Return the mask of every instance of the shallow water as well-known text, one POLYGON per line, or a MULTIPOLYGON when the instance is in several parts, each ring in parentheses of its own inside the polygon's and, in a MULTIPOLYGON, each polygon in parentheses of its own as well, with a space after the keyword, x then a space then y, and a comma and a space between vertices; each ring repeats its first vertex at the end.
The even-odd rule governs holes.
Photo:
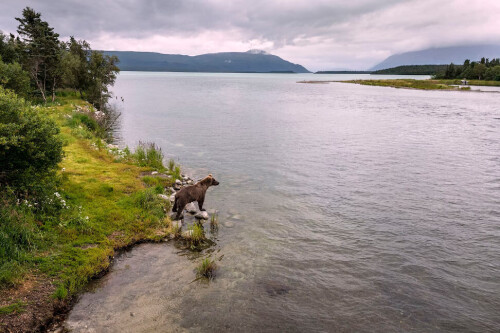
POLYGON ((337 83, 323 84, 300 84, 296 81, 312 79, 338 79, 330 75, 290 75, 155 73, 121 73, 113 91, 124 98, 122 121, 119 133, 123 144, 134 146, 140 139, 160 144, 168 158, 174 157, 193 178, 212 173, 222 184, 208 191, 205 208, 219 210, 220 226, 215 246, 197 255, 178 248, 174 242, 141 245, 119 257, 108 275, 96 283, 92 291, 83 295, 64 324, 76 332, 123 332, 180 331, 209 332, 232 331, 255 332, 494 332, 500 331, 500 98, 497 93, 408 90, 337 83), (208 254, 220 259, 217 278, 209 283, 195 280, 195 266, 208 254))

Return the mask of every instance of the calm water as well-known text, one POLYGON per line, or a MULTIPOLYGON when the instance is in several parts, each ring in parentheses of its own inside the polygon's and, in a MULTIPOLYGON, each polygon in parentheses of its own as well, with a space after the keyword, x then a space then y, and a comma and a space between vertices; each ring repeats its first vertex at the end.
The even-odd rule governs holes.
POLYGON ((295 81, 307 79, 335 79, 339 76, 234 74, 121 73, 113 91, 124 98, 122 124, 119 133, 123 143, 133 147, 140 139, 159 143, 168 158, 174 157, 191 177, 201 177, 212 172, 222 185, 208 190, 206 208, 219 210, 220 224, 215 246, 198 255, 178 248, 173 242, 141 245, 117 259, 109 274, 96 284, 94 290, 83 295, 70 314, 65 325, 77 332, 222 332, 500 332, 500 97, 499 93, 421 91, 342 84, 300 84, 295 81), (217 279, 209 283, 195 280, 195 267, 207 254, 220 258, 217 279))

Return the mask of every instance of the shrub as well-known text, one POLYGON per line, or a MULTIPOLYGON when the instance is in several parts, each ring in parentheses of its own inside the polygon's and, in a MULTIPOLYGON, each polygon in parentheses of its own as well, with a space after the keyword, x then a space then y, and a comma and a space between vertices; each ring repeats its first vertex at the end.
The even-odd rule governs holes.
POLYGON ((0 164, 3 168, 0 172, 0 184, 16 186, 28 187, 51 172, 62 159, 63 154, 62 147, 62 140, 58 135, 60 130, 55 123, 42 113, 38 112, 23 100, 19 98, 12 92, 0 87, 0 164))
POLYGON ((0 56, 0 83, 4 88, 13 90, 17 94, 22 97, 27 98, 30 92, 30 81, 29 74, 21 68, 23 67, 17 63, 12 63, 8 64, 3 62, 0 56))

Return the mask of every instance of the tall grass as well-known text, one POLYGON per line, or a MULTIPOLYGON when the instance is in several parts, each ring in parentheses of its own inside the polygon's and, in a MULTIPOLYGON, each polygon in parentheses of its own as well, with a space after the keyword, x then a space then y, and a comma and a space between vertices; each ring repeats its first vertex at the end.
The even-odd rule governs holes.
POLYGON ((23 275, 22 263, 26 260, 27 255, 31 252, 36 250, 36 232, 37 228, 32 215, 28 209, 14 205, 10 205, 2 201, 0 211, 0 287, 14 285, 23 275))
POLYGON ((203 242, 205 239, 205 234, 204 229, 202 225, 198 223, 194 223, 194 224, 188 227, 189 235, 188 240, 190 244, 191 249, 195 249, 199 247, 203 244, 203 242))
POLYGON ((155 143, 149 142, 140 142, 137 148, 136 148, 134 156, 139 166, 146 167, 150 167, 159 170, 164 170, 163 161, 164 156, 162 151, 160 147, 158 147, 155 143))
POLYGON ((208 257, 204 259, 203 260, 197 269, 197 273, 198 277, 203 277, 208 279, 212 279, 215 278, 215 272, 217 268, 217 266, 215 260, 211 258, 208 257))

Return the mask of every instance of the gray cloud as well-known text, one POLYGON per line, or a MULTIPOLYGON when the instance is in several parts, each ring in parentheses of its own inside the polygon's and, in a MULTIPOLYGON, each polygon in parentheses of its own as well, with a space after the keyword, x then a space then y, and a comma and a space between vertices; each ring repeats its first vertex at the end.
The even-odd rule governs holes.
POLYGON ((16 0, 3 0, 0 6, 0 30, 13 33, 18 25, 13 17, 20 16, 23 7, 29 6, 42 13, 43 17, 64 37, 72 35, 89 41, 95 49, 134 50, 192 54, 222 51, 243 51, 252 47, 263 48, 288 60, 302 64, 311 69, 353 68, 360 69, 367 68, 391 54, 435 46, 445 46, 475 43, 490 43, 500 41, 500 27, 497 22, 500 11, 500 3, 495 0, 489 0, 473 2, 465 0, 357 0, 352 1, 328 0, 300 0, 294 1, 276 0, 232 1, 210 0, 206 1, 184 0, 151 1, 131 0, 110 1, 106 0, 92 0, 82 1, 70 0, 57 2, 46 0, 20 2, 16 0))

